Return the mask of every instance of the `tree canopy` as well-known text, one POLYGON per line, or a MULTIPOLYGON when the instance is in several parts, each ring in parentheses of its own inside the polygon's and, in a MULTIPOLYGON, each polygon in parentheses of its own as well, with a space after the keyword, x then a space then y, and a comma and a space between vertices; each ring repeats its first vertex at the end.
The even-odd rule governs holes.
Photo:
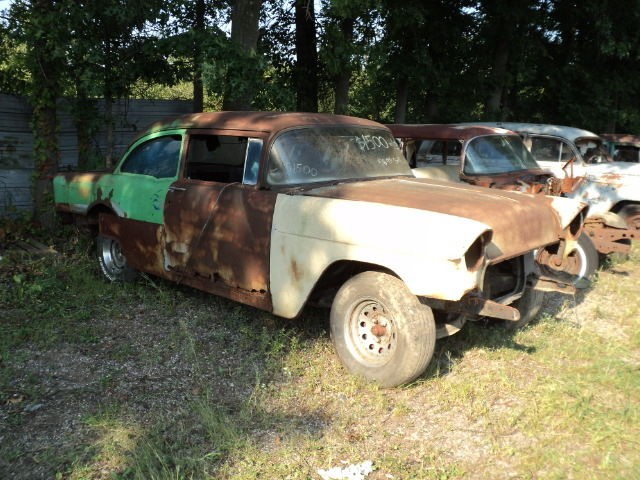
POLYGON ((63 0, 13 0, 0 15, 0 89, 3 93, 26 94, 37 108, 51 103, 51 99, 61 95, 77 100, 78 116, 86 115, 88 99, 108 99, 145 95, 140 85, 152 86, 153 95, 171 96, 177 85, 191 84, 195 110, 220 108, 324 111, 363 116, 386 122, 450 122, 476 120, 511 120, 569 124, 597 131, 640 131, 639 96, 640 44, 640 3, 636 1, 588 0, 477 0, 286 0, 146 0, 131 3, 124 0, 93 2, 63 0))

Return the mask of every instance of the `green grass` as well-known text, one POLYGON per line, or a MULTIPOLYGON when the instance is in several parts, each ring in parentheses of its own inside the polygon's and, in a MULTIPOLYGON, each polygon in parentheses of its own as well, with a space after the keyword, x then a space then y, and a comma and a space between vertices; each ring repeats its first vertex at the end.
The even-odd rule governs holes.
POLYGON ((609 262, 589 291, 572 298, 551 297, 537 322, 516 333, 482 324, 468 324, 458 335, 437 342, 435 356, 426 374, 406 387, 386 391, 347 374, 337 360, 327 333, 327 311, 308 309, 297 321, 286 321, 248 307, 158 280, 144 277, 130 285, 110 285, 100 279, 89 242, 72 236, 58 247, 62 255, 41 258, 7 254, 0 265, 0 413, 5 421, 0 423, 0 476, 9 478, 38 476, 78 479, 190 479, 319 478, 316 470, 374 460, 375 471, 367 478, 438 479, 477 478, 594 479, 640 478, 640 276, 640 255, 636 247, 630 259, 609 262), (43 404, 39 411, 29 412, 28 405, 43 404))

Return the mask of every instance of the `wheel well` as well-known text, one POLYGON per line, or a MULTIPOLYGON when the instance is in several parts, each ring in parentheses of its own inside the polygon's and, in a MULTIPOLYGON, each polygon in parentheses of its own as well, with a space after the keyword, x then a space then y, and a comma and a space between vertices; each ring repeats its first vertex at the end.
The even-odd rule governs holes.
POLYGON ((330 306, 336 293, 345 282, 352 277, 360 273, 367 271, 375 271, 389 274, 399 278, 394 272, 385 267, 375 264, 353 261, 343 260, 334 263, 328 266, 316 283, 308 299, 309 303, 321 306, 330 306))
POLYGON ((618 213, 624 208, 627 206, 632 205, 640 206, 640 202, 631 201, 627 200, 625 200, 617 203, 611 210, 614 213, 618 213))
POLYGON ((112 209, 104 205, 99 204, 91 208, 88 212, 86 218, 87 225, 93 237, 97 236, 99 227, 98 223, 100 214, 115 214, 112 209))

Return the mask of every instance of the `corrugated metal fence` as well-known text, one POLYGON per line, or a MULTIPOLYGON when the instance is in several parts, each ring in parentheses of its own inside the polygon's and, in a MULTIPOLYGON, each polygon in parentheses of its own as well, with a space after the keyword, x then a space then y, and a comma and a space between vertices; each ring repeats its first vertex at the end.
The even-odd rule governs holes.
MULTIPOLYGON (((33 152, 33 136, 30 124, 32 115, 31 109, 24 98, 10 95, 0 94, 0 217, 16 212, 29 212, 33 208, 31 191, 32 177, 35 168, 33 152)), ((113 110, 115 120, 114 143, 114 158, 118 158, 134 137, 149 124, 161 118, 179 115, 191 111, 191 101, 139 100, 122 100, 114 103, 113 110)), ((58 104, 60 168, 73 167, 77 165, 78 156, 76 132, 68 101, 61 99, 58 104)), ((106 129, 102 128, 93 139, 94 146, 104 155, 106 154, 106 129)), ((98 101, 98 112, 104 112, 104 102, 98 101)))

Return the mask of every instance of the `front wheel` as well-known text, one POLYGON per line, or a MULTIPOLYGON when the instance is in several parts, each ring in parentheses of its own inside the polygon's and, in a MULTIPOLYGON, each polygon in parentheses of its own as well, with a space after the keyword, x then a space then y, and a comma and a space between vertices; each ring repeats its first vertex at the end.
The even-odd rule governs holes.
POLYGON ((430 308, 421 304, 401 280, 388 274, 377 272, 364 272, 353 277, 343 284, 333 301, 330 318, 331 337, 338 356, 345 367, 352 373, 378 383, 384 387, 393 387, 410 382, 424 372, 432 357, 435 347, 436 331, 434 317, 430 308))
POLYGON ((522 328, 531 322, 538 314, 542 306, 544 299, 544 292, 527 286, 521 297, 517 300, 513 302, 512 306, 518 309, 520 313, 520 319, 517 321, 503 321, 501 325, 508 329, 513 330, 522 328))
POLYGON ((96 240, 97 250, 97 255, 100 269, 103 274, 109 281, 116 282, 129 282, 134 280, 136 276, 136 271, 128 266, 126 258, 121 249, 120 243, 116 240, 99 235, 96 240))

